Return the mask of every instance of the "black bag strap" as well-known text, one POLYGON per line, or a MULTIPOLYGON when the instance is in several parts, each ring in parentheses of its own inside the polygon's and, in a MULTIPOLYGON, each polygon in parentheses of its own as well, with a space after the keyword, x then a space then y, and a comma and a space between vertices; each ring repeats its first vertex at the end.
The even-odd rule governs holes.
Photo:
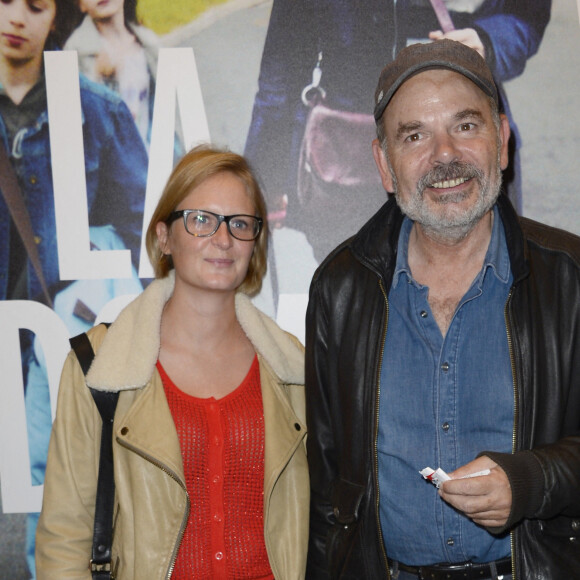
MULTIPOLYGON (((111 555, 115 490, 112 445, 112 434, 113 422, 119 393, 99 391, 89 387, 94 400, 102 419, 102 425, 99 466, 97 489, 95 507, 95 514, 92 551, 90 567, 93 580, 111 580, 111 555)), ((70 339, 71 347, 75 352, 84 374, 86 375, 95 355, 94 350, 85 332, 70 339)))

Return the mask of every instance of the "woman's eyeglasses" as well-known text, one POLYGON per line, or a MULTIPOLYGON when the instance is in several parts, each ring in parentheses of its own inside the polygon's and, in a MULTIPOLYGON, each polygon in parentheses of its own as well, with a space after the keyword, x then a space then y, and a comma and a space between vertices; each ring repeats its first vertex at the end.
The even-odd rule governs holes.
POLYGON ((193 209, 186 209, 173 211, 169 216, 166 223, 169 225, 174 221, 182 217, 186 231, 190 234, 196 237, 209 237, 215 234, 219 228, 222 222, 225 222, 230 235, 239 240, 244 241, 252 241, 256 239, 260 233, 263 222, 262 218, 250 215, 240 214, 226 216, 203 210, 193 209))

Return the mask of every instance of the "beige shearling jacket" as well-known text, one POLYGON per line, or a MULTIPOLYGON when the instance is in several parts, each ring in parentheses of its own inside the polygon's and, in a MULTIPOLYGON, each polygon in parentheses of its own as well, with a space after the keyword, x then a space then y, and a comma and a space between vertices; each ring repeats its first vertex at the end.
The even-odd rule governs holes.
MULTIPOLYGON (((173 290, 173 280, 172 276, 151 283, 141 295, 125 308, 108 331, 102 325, 90 330, 89 337, 97 354, 85 380, 94 389, 120 392, 113 429, 113 448, 116 491, 112 567, 117 580, 158 580, 170 578, 182 535, 188 518, 190 502, 185 487, 180 445, 158 372, 155 367, 160 345, 160 322, 163 309, 173 290)), ((305 448, 306 428, 305 424, 303 347, 296 338, 281 330, 275 322, 255 308, 247 296, 236 295, 236 315, 258 354, 263 399, 265 426, 264 527, 267 554, 276 580, 296 580, 304 578, 309 524, 309 482, 305 448)), ((90 579, 89 564, 91 551, 101 426, 101 420, 74 353, 70 353, 65 363, 61 379, 56 416, 50 443, 42 509, 36 536, 36 564, 38 580, 90 579)))

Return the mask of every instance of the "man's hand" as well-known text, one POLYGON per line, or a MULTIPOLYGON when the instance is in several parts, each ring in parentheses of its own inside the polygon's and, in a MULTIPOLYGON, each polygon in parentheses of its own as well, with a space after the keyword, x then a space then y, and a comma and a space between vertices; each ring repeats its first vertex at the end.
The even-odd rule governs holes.
POLYGON ((478 524, 485 527, 500 527, 505 525, 511 511, 512 495, 508 479, 503 469, 486 456, 482 456, 449 474, 452 479, 443 483, 439 491, 440 497, 478 524), (490 474, 473 478, 459 479, 468 475, 490 468, 490 474))
POLYGON ((460 42, 475 50, 485 59, 485 48, 476 30, 469 28, 454 30, 445 34, 440 30, 430 32, 428 37, 432 40, 449 39, 460 42))

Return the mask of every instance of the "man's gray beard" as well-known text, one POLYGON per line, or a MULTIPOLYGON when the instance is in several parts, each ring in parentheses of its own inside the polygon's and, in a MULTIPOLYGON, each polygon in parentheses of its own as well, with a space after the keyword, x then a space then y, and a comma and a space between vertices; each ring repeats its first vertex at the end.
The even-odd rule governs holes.
MULTIPOLYGON (((419 180, 416 190, 409 201, 405 202, 398 193, 398 183, 387 156, 388 165, 393 179, 395 197, 401 211, 415 222, 420 224, 427 235, 440 239, 452 241, 457 241, 465 238, 474 227, 493 206, 500 192, 502 176, 500 165, 500 154, 499 149, 494 179, 488 179, 480 169, 468 163, 456 162, 434 168, 419 180), (464 177, 478 181, 480 191, 476 203, 464 212, 451 215, 439 215, 432 213, 424 203, 424 191, 427 186, 438 181, 453 179, 460 177, 464 177)), ((467 196, 465 192, 442 194, 436 202, 441 206, 462 201, 467 196)))

